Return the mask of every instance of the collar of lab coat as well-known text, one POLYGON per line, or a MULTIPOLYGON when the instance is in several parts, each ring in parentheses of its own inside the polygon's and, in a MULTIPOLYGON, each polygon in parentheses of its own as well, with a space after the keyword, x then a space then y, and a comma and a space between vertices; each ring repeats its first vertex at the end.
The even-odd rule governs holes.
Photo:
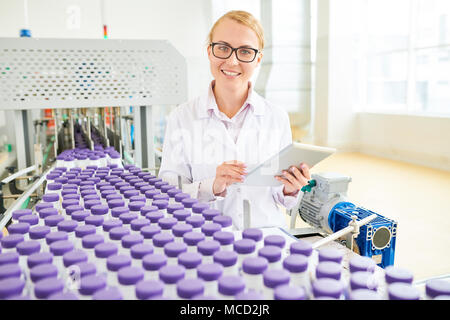
MULTIPOLYGON (((209 118, 210 114, 207 112, 210 110, 218 109, 214 94, 212 89, 215 83, 213 79, 209 86, 206 94, 201 97, 201 103, 197 104, 197 119, 205 118, 209 118)), ((264 102, 261 96, 258 95, 253 89, 253 84, 249 80, 249 87, 248 96, 244 104, 245 107, 248 103, 253 110, 253 114, 259 116, 264 115, 264 102)))

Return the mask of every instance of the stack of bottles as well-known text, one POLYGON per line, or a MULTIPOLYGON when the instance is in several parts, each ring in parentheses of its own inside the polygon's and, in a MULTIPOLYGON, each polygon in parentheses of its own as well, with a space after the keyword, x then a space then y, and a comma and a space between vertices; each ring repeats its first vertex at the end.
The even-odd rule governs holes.
POLYGON ((301 240, 288 244, 282 235, 264 235, 261 229, 246 229, 241 232, 233 231, 231 218, 190 196, 159 178, 134 166, 119 167, 114 165, 104 166, 89 165, 85 167, 57 167, 47 177, 46 191, 42 199, 33 209, 15 210, 8 234, 0 239, 0 299, 236 299, 240 300, 253 299, 442 299, 450 294, 450 284, 442 280, 429 281, 423 293, 412 285, 413 277, 408 271, 393 267, 387 268, 383 282, 379 284, 374 276, 375 265, 371 259, 357 256, 344 265, 342 251, 331 249, 313 250, 309 242, 301 240), (350 277, 344 281, 344 267, 349 269, 350 277))

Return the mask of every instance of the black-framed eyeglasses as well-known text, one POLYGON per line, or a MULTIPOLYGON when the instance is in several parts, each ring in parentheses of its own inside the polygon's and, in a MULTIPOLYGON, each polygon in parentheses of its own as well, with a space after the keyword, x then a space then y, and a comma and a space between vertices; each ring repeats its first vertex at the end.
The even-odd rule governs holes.
POLYGON ((212 48, 212 52, 215 57, 222 59, 227 59, 235 52, 236 57, 239 61, 243 62, 248 63, 252 62, 256 57, 259 50, 257 49, 245 47, 234 48, 226 44, 222 43, 214 43, 210 43, 212 48))

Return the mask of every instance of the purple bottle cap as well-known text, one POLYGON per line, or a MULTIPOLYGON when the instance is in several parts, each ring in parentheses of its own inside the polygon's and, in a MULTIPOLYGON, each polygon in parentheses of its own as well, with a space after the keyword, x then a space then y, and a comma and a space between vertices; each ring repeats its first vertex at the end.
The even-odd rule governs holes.
POLYGON ((183 209, 178 209, 180 210, 175 210, 173 213, 173 217, 178 221, 186 221, 187 218, 191 216, 191 215, 190 211, 183 209))
POLYGON ((153 211, 148 213, 144 216, 152 223, 158 223, 158 221, 164 217, 164 214, 160 211, 153 211))
POLYGON ((274 299, 277 300, 306 300, 306 293, 304 289, 305 288, 287 285, 281 285, 276 288, 274 292, 274 299))
POLYGON ((74 231, 78 225, 78 224, 76 221, 72 220, 62 220, 64 221, 60 221, 57 225, 59 231, 65 231, 69 233, 74 231))
POLYGON ((269 263, 273 263, 281 260, 282 255, 282 251, 280 247, 268 245, 269 246, 265 246, 258 251, 258 256, 263 257, 267 259, 269 263))
POLYGON ((235 251, 239 254, 247 254, 251 253, 255 251, 256 245, 255 241, 251 239, 242 239, 235 241, 233 247, 234 251, 235 251))
POLYGON ((200 202, 199 202, 192 205, 192 211, 195 213, 201 214, 204 211, 202 210, 210 209, 210 208, 209 204, 200 202))
POLYGON ((318 279, 312 283, 312 288, 313 294, 315 298, 326 297, 337 299, 339 299, 343 291, 343 286, 341 281, 329 278, 321 278, 323 279, 318 279))
POLYGON ((150 185, 143 185, 145 186, 140 186, 139 189, 140 193, 145 196, 145 194, 146 192, 151 190, 155 190, 155 187, 150 185))
POLYGON ((192 226, 188 224, 182 223, 178 223, 172 227, 172 234, 176 237, 183 237, 185 233, 190 232, 193 230, 192 226))
POLYGON ((168 213, 172 214, 176 211, 179 210, 183 210, 185 208, 182 204, 178 203, 172 203, 174 204, 169 204, 167 208, 166 209, 168 213))
POLYGON ((291 243, 290 248, 290 253, 293 254, 301 254, 308 257, 312 254, 312 247, 311 243, 301 239, 300 239, 295 242, 291 243))
POLYGON ((276 246, 282 248, 280 249, 284 248, 286 241, 284 237, 279 235, 269 235, 264 238, 264 246, 276 246))
POLYGON ((56 241, 50 244, 50 252, 55 256, 62 256, 66 253, 71 251, 74 249, 74 245, 70 241, 66 240, 58 240, 60 241, 56 241))
POLYGON ((210 223, 202 225, 201 230, 206 236, 212 237, 214 233, 220 231, 221 229, 221 225, 216 223, 210 223))
POLYGON ((89 234, 91 235, 87 235, 82 238, 82 244, 83 248, 89 249, 93 249, 97 245, 104 242, 105 241, 103 236, 99 234, 89 234))
POLYGON ((145 187, 149 185, 145 182, 141 182, 144 180, 140 180, 142 181, 134 184, 135 189, 139 190, 140 192, 141 190, 142 189, 140 188, 145 187))
POLYGON ((240 293, 235 296, 235 300, 265 300, 264 296, 260 293, 253 290, 251 290, 247 292, 244 291, 240 293))
POLYGON ((97 270, 95 264, 88 262, 80 262, 75 264, 79 269, 78 271, 79 271, 80 278, 84 278, 83 277, 96 274, 97 270))
POLYGON ((175 284, 179 281, 184 278, 185 274, 185 269, 183 266, 179 265, 164 265, 159 271, 159 279, 166 284, 175 284))
POLYGON ((245 283, 242 277, 238 276, 222 276, 218 281, 218 289, 219 293, 220 293, 227 296, 234 296, 244 291, 245 289, 245 283))
POLYGON ((363 289, 367 289, 376 291, 378 286, 377 280, 376 279, 373 274, 373 273, 365 271, 357 271, 359 272, 355 272, 351 275, 350 282, 350 286, 352 290, 363 289))
POLYGON ((202 240, 197 244, 197 248, 198 252, 205 256, 211 256, 216 252, 220 250, 220 244, 218 241, 214 240, 202 240))
POLYGON ((30 224, 25 222, 17 222, 19 223, 14 223, 9 226, 8 228, 9 234, 23 234, 21 235, 28 233, 30 228, 30 224))
POLYGON ((73 205, 75 206, 70 206, 65 209, 66 214, 71 215, 73 212, 80 211, 84 210, 85 208, 79 205, 73 205))
POLYGON ((153 199, 154 196, 160 194, 160 191, 156 189, 152 189, 145 192, 145 197, 148 199, 153 199))
POLYGON ((179 203, 181 203, 182 200, 186 198, 189 198, 190 196, 190 195, 186 193, 181 192, 174 195, 174 197, 175 201, 179 203))
MULTIPOLYGON (((101 193, 101 197, 105 200, 108 195, 119 195, 121 197, 115 190, 112 190, 108 189, 106 190, 102 190, 101 193)), ((111 186, 110 186, 110 187, 114 188, 111 186)))
POLYGON ((232 218, 228 216, 222 215, 218 215, 220 216, 215 216, 212 221, 215 223, 219 224, 224 228, 232 226, 232 218))
POLYGON ((388 286, 388 294, 389 300, 419 300, 420 298, 420 292, 417 288, 412 285, 407 283, 397 282, 398 283, 393 283, 388 286))
POLYGON ((131 234, 123 236, 121 240, 122 246, 124 248, 130 249, 133 245, 140 244, 144 242, 144 238, 142 235, 134 234, 131 234))
POLYGON ((16 248, 17 252, 21 255, 26 256, 39 252, 41 248, 41 246, 39 242, 34 240, 30 240, 28 241, 24 241, 18 244, 16 248))
POLYGON ((123 192, 124 197, 128 199, 132 197, 132 196, 136 196, 139 195, 139 191, 135 190, 132 186, 131 189, 127 189, 127 190, 123 192))
POLYGON ((152 202, 152 206, 153 205, 158 207, 158 209, 166 209, 168 205, 169 204, 167 200, 153 200, 152 202))
POLYGON ((166 192, 170 197, 174 198, 176 194, 181 193, 182 193, 182 191, 176 188, 173 188, 171 189, 166 192))
POLYGON ((148 205, 141 207, 140 210, 142 216, 144 216, 149 213, 151 212, 158 211, 158 207, 149 205, 148 205))
POLYGON ((95 246, 94 250, 95 252, 95 256, 98 258, 107 258, 111 256, 116 255, 118 251, 118 247, 116 244, 109 242, 105 242, 99 244, 95 246))
POLYGON ((127 255, 121 254, 117 254, 111 256, 107 258, 107 269, 110 271, 117 271, 121 269, 122 268, 131 266, 131 257, 127 255))
POLYGON ((26 223, 30 225, 30 226, 37 225, 39 221, 39 219, 37 215, 33 214, 31 215, 26 215, 19 218, 18 221, 21 223, 26 223))
POLYGON ((181 200, 181 204, 186 208, 192 208, 193 205, 199 202, 198 201, 198 200, 194 198, 185 198, 181 200))
MULTIPOLYGON (((45 218, 53 215, 57 215, 59 214, 57 209, 52 207, 53 208, 47 208, 43 209, 39 212, 39 216, 41 219, 45 219, 45 218)), ((67 213, 67 209, 66 207, 66 211, 67 213)))
POLYGON ((153 200, 156 201, 163 200, 167 201, 171 198, 166 194, 157 194, 153 196, 153 200))
POLYGON ((173 185, 167 184, 163 185, 162 184, 160 189, 163 193, 167 193, 169 190, 173 189, 175 189, 177 188, 173 185))
POLYGON ((281 285, 289 284, 290 279, 290 275, 288 271, 284 269, 267 269, 263 274, 263 281, 265 286, 274 289, 278 286, 281 285))
POLYGON ((174 240, 174 238, 172 234, 168 233, 161 233, 161 232, 156 234, 152 237, 153 245, 156 247, 163 248, 167 243, 175 241, 174 240))
POLYGON ((129 234, 130 234, 130 229, 127 227, 116 227, 112 229, 111 229, 109 233, 110 238, 113 240, 120 240, 125 236, 129 234))
POLYGON ((76 189, 65 189, 63 190, 62 190, 61 194, 63 198, 63 200, 71 200, 69 199, 76 200, 80 200, 80 194, 78 194, 78 190, 76 189))
POLYGON ((374 272, 376 264, 375 263, 371 258, 363 256, 358 256, 351 258, 349 262, 349 268, 351 273, 355 272, 362 271, 374 272))
POLYGON ((136 219, 135 219, 130 222, 131 228, 134 231, 139 231, 144 227, 150 225, 150 221, 148 219, 142 218, 138 218, 136 219))
POLYGON ((121 214, 129 212, 129 209, 126 207, 116 207, 111 209, 111 215, 116 218, 118 218, 121 214))
POLYGON ((52 264, 39 264, 31 269, 30 272, 30 276, 31 280, 35 283, 47 278, 56 278, 58 275, 58 271, 57 267, 52 264))
POLYGON ((355 289, 357 290, 352 290, 350 293, 350 300, 381 300, 381 298, 377 292, 373 290, 365 289, 355 289))
POLYGON ((20 266, 17 264, 5 264, 7 265, 0 266, 0 281, 5 279, 8 278, 20 278, 20 277, 22 273, 20 266))
POLYGON ((409 271, 405 269, 392 266, 389 266, 385 268, 385 281, 389 284, 400 282, 410 284, 412 284, 413 278, 413 274, 409 271))
POLYGON ((104 217, 100 215, 91 215, 85 218, 85 224, 88 225, 98 226, 102 226, 102 225, 104 221, 104 217))
POLYGON ((141 243, 133 245, 130 249, 131 257, 134 259, 142 259, 145 255, 154 253, 153 252, 153 248, 151 245, 142 243, 141 243))
POLYGON ((124 224, 130 224, 131 222, 132 221, 138 218, 140 216, 137 213, 133 212, 128 212, 120 214, 119 218, 123 223, 124 224))
POLYGON ((292 273, 299 273, 304 272, 307 270, 308 266, 308 259, 306 256, 299 254, 292 254, 290 255, 284 259, 283 264, 284 269, 285 269, 292 273))
POLYGON ((319 263, 316 268, 316 277, 317 279, 326 278, 331 278, 336 280, 340 280, 341 278, 341 265, 335 262, 329 261, 325 261, 319 263))
POLYGON ((161 232, 161 228, 159 226, 155 225, 152 225, 141 228, 140 232, 142 236, 143 235, 145 239, 152 239, 154 235, 155 235, 161 232))
POLYGON ((232 251, 229 251, 221 250, 214 253, 213 258, 214 262, 220 264, 224 267, 229 267, 235 265, 238 259, 238 256, 236 252, 232 251))
POLYGON ((188 232, 183 235, 183 241, 189 246, 196 246, 200 241, 205 240, 205 236, 203 233, 199 232, 191 231, 193 232, 188 232))
POLYGON ((50 190, 54 191, 57 190, 61 190, 62 188, 62 184, 58 182, 53 182, 55 183, 48 183, 47 185, 47 189, 50 190))
POLYGON ((163 181, 161 178, 154 177, 154 178, 147 179, 149 180, 147 182, 151 184, 151 185, 155 185, 155 183, 163 181))
POLYGON ((319 262, 328 261, 337 262, 335 263, 340 263, 342 262, 343 254, 342 252, 336 249, 332 248, 325 248, 319 250, 319 262))
POLYGON ((167 257, 175 258, 179 256, 181 253, 186 252, 187 252, 187 246, 185 243, 177 242, 168 242, 164 247, 164 252, 167 257))
POLYGON ((162 296, 164 288, 164 283, 158 280, 144 280, 136 284, 136 297, 141 300, 145 300, 154 297, 162 296))
POLYGON ((205 218, 202 216, 198 215, 194 215, 189 217, 185 220, 188 224, 192 225, 193 228, 198 228, 205 224, 205 218))
POLYGON ((260 229, 254 228, 248 228, 243 231, 242 236, 243 239, 250 239, 255 241, 256 242, 257 242, 263 239, 263 233, 260 229))
POLYGON ((14 263, 18 263, 19 261, 19 255, 15 252, 7 252, 5 253, 0 253, 0 266, 7 264, 14 263))
POLYGON ((83 211, 77 211, 72 213, 71 218, 76 221, 79 222, 85 221, 86 218, 90 215, 89 211, 85 210, 81 210, 83 211))
POLYGON ((203 294, 204 290, 204 286, 203 281, 202 281, 198 279, 182 279, 184 280, 180 280, 177 284, 177 292, 178 296, 184 299, 191 299, 195 296, 198 295, 203 294))
MULTIPOLYGON (((64 177, 60 177, 53 180, 58 183, 65 184, 68 182, 68 178, 64 177)), ((67 157, 66 160, 67 162, 67 157)))
POLYGON ((79 201, 76 199, 66 199, 62 201, 62 206, 65 210, 68 206, 75 205, 79 205, 79 201))
POLYGON ((71 181, 67 181, 70 182, 72 184, 81 185, 79 184, 83 181, 81 179, 77 178, 73 179, 69 180, 71 181))
POLYGON ((144 279, 144 271, 141 267, 137 267, 131 266, 132 267, 127 267, 121 268, 118 272, 118 280, 121 285, 135 285, 140 281, 144 279))
POLYGON ((125 203, 121 196, 120 195, 116 195, 120 198, 116 199, 108 200, 108 207, 111 209, 119 207, 125 207, 125 203))
POLYGON ((140 212, 140 209, 145 206, 145 202, 139 201, 133 201, 128 204, 128 206, 131 212, 132 211, 136 211, 140 212))
POLYGON ((53 254, 49 252, 36 252, 38 253, 31 254, 27 259, 27 266, 31 269, 36 266, 42 264, 51 264, 53 260, 53 254))
POLYGON ((53 204, 52 203, 40 202, 36 204, 35 208, 38 213, 43 209, 48 208, 53 208, 53 204))
POLYGON ((80 249, 76 249, 71 251, 64 254, 63 257, 63 261, 64 265, 66 268, 77 263, 86 262, 88 261, 88 257, 85 251, 84 251, 80 249))
POLYGON ((103 289, 96 292, 93 296, 93 300, 120 300, 124 299, 119 289, 115 287, 110 287, 103 289))
POLYGON ((45 202, 55 202, 59 201, 59 194, 55 193, 47 193, 42 196, 42 200, 45 202))
POLYGON ((224 231, 218 231, 213 234, 213 239, 217 241, 222 245, 229 245, 233 243, 234 241, 234 235, 232 232, 224 231))
POLYGON ((94 215, 103 215, 108 213, 109 211, 109 207, 106 205, 95 205, 91 207, 91 213, 94 215))
POLYGON ((112 229, 116 227, 121 227, 123 226, 123 222, 121 220, 115 219, 108 219, 110 220, 105 220, 102 227, 103 227, 103 231, 109 232, 112 229))
POLYGON ((80 186, 80 190, 81 189, 80 193, 83 198, 83 199, 88 196, 92 195, 97 196, 97 192, 94 187, 88 186, 86 189, 84 186, 82 190, 80 186))
POLYGON ((214 209, 206 209, 202 211, 202 214, 206 221, 212 221, 214 217, 220 216, 221 214, 222 213, 218 210, 214 209))
POLYGON ((177 224, 178 220, 172 217, 165 217, 167 218, 162 218, 158 220, 158 225, 164 230, 168 230, 172 228, 173 226, 177 224))
POLYGON ((77 238, 82 238, 87 235, 96 233, 96 229, 94 225, 79 225, 75 230, 75 234, 77 238))
POLYGON ((75 300, 79 300, 77 295, 71 292, 63 292, 61 293, 57 293, 53 294, 48 297, 48 300, 57 300, 64 301, 75 300))
POLYGON ((18 210, 13 211, 12 215, 12 219, 17 220, 22 216, 29 215, 33 214, 31 209, 20 209, 18 210))
POLYGON ((9 249, 16 248, 16 247, 19 243, 24 241, 24 236, 21 234, 11 234, 0 239, 1 245, 2 248, 9 249))
POLYGON ((196 252, 182 252, 178 257, 178 264, 182 265, 183 266, 187 269, 196 269, 202 262, 202 255, 196 252))
POLYGON ((248 257, 243 260, 243 263, 242 268, 245 273, 254 275, 263 274, 265 270, 266 271, 268 267, 268 260, 262 257, 248 257))
POLYGON ((79 291, 82 295, 92 295, 96 292, 102 289, 106 288, 106 282, 105 277, 101 276, 94 275, 90 275, 81 279, 79 291))
POLYGON ((166 256, 162 254, 152 253, 153 254, 148 254, 143 257, 142 260, 142 264, 145 270, 152 271, 156 271, 163 267, 167 265, 167 258, 166 256))
POLYGON ((102 202, 99 200, 87 200, 89 201, 85 201, 84 204, 85 209, 86 209, 90 210, 93 206, 102 205, 102 202))
POLYGON ((164 181, 159 181, 154 184, 155 188, 160 189, 161 189, 162 186, 167 185, 168 185, 168 182, 164 181))
POLYGON ((435 297, 441 296, 450 295, 450 282, 446 281, 442 279, 433 279, 435 280, 430 280, 426 282, 425 289, 426 295, 432 298, 437 298, 435 297))

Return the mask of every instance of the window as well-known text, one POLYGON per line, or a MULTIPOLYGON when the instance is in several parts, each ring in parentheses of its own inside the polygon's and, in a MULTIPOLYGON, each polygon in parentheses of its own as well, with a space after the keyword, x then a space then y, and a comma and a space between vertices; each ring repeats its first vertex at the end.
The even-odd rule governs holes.
POLYGON ((360 98, 361 111, 437 115, 450 116, 450 0, 365 0, 360 7, 360 13, 363 18, 358 19, 359 25, 355 25, 354 38, 355 53, 354 66, 358 81, 354 85, 358 92, 355 96, 360 98))

